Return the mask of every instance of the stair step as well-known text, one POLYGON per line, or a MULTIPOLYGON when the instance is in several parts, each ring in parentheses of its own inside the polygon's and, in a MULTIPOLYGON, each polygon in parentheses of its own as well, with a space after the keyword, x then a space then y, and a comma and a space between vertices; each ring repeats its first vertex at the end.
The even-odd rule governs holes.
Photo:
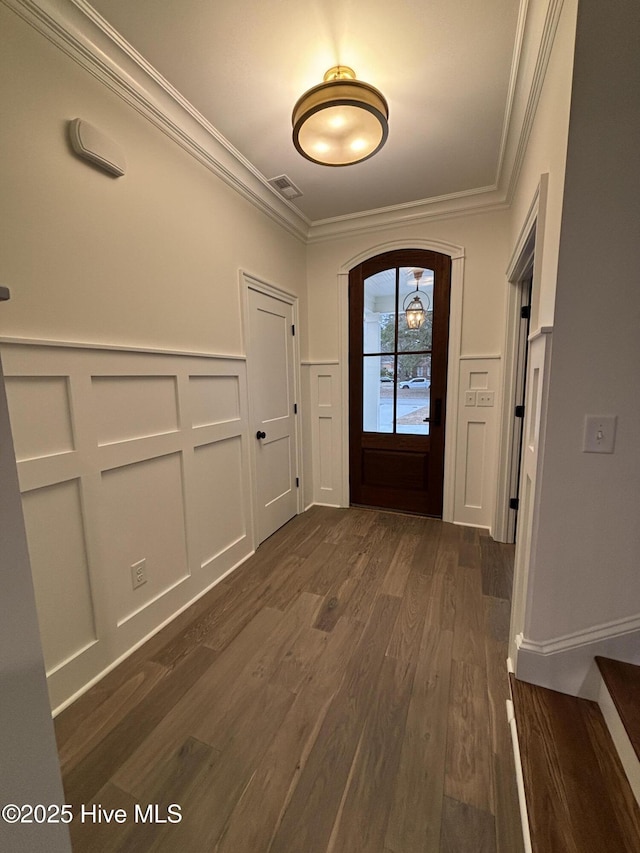
POLYGON ((637 757, 640 761, 640 666, 632 664, 601 657, 595 658, 606 686, 611 696, 637 757))
POLYGON ((521 681, 511 675, 511 686, 522 765, 532 848, 533 853, 637 853, 640 849, 640 812, 597 703, 567 695, 521 681))

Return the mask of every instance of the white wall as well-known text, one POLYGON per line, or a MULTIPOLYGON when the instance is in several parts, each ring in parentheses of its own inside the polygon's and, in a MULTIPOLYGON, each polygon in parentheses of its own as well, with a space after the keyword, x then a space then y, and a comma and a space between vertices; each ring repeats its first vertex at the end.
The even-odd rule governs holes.
MULTIPOLYGON (((54 704, 58 704, 203 590, 252 548, 250 536, 235 530, 225 539, 214 522, 206 544, 198 531, 209 516, 218 519, 216 478, 234 468, 235 518, 249 518, 246 400, 239 269, 299 296, 305 445, 304 502, 347 503, 345 273, 350 263, 390 247, 440 245, 459 247, 455 344, 449 375, 450 519, 490 527, 494 517, 496 467, 498 459, 507 294, 505 272, 542 174, 549 175, 547 199, 537 245, 533 327, 555 324, 548 418, 542 413, 550 437, 540 456, 534 566, 522 595, 524 635, 534 653, 610 624, 628 626, 638 612, 631 554, 636 547, 631 509, 638 490, 632 426, 637 423, 637 404, 627 390, 637 334, 637 292, 630 285, 637 235, 627 231, 638 172, 625 168, 633 153, 624 134, 637 129, 635 107, 608 97, 611 88, 623 99, 637 70, 633 51, 619 51, 625 36, 605 29, 611 48, 582 47, 576 79, 572 147, 576 172, 569 171, 561 237, 576 1, 530 3, 531 39, 522 47, 526 75, 531 76, 545 13, 563 9, 510 209, 432 219, 399 227, 363 224, 361 231, 321 239, 307 246, 213 174, 150 121, 144 109, 125 103, 117 86, 107 86, 1 4, 0 91, 8 120, 2 123, 4 223, 0 233, 3 279, 14 295, 0 319, 10 371, 10 395, 33 552, 54 704), (143 607, 124 583, 129 564, 155 547, 143 513, 130 518, 121 510, 129 494, 161 481, 174 523, 164 527, 174 566, 158 564, 154 590, 143 586, 143 607), (116 180, 75 158, 66 139, 67 121, 78 115, 112 136, 126 152, 127 176, 116 180), (47 554, 61 542, 76 549, 67 562, 58 555, 61 581, 72 581, 82 620, 71 626, 57 624, 46 590, 47 554), (620 415, 619 444, 613 457, 587 457, 579 451, 582 416, 594 406, 620 415), (188 390, 220 378, 233 379, 239 406, 208 421, 196 422, 211 397, 188 390), (479 378, 497 394, 493 411, 464 408, 463 392, 479 378), (206 456, 210 481, 198 483, 194 458, 206 456), (42 524, 44 517, 64 518, 63 535, 42 524), (613 150, 609 109, 625 107, 624 121, 616 114, 613 150), (615 56, 617 79, 608 86, 609 55, 615 56), (592 261, 592 247, 603 245, 606 260, 592 261), (121 551, 104 545, 119 530, 121 551), (91 349, 64 345, 86 341, 91 349)), ((599 30, 594 0, 584 0, 587 38, 599 30)), ((616 0, 623 30, 633 11, 631 1, 616 0)), ((526 91, 514 106, 514 116, 524 109, 526 91)))
POLYGON ((310 317, 307 358, 317 360, 338 358, 340 351, 340 327, 337 273, 353 258, 391 242, 412 246, 412 240, 427 240, 440 241, 464 247, 465 269, 461 355, 499 353, 502 342, 502 313, 504 306, 504 275, 507 259, 506 211, 429 221, 416 225, 392 228, 313 243, 308 248, 308 301, 310 317))
MULTIPOLYGON (((530 330, 533 336, 529 344, 523 449, 512 609, 510 654, 516 661, 519 638, 524 635, 530 573, 535 571, 541 481, 537 476, 544 457, 541 449, 546 433, 548 378, 553 339, 552 335, 567 147, 577 4, 574 0, 564 0, 540 95, 510 208, 510 253, 515 264, 532 219, 536 219, 535 256, 530 330)), ((501 453, 504 461, 509 458, 509 438, 512 420, 506 412, 501 453)), ((517 316, 519 303, 516 298, 514 316, 505 318, 505 350, 508 346, 511 329, 520 322, 517 316)), ((541 15, 543 4, 530 5, 529 14, 541 15)), ((533 74, 534 59, 530 45, 528 63, 533 74)), ((507 284, 506 288, 515 288, 517 284, 507 284)))
POLYGON ((640 292, 636 284, 640 260, 640 173, 635 165, 640 126, 640 104, 638 100, 640 16, 634 0, 619 0, 605 7, 596 0, 581 0, 579 5, 568 147, 559 253, 545 439, 539 471, 539 507, 534 560, 529 577, 523 642, 518 655, 518 670, 524 677, 572 692, 588 692, 588 669, 593 654, 610 654, 640 662, 640 576, 636 567, 640 543, 637 514, 640 491, 640 401, 636 392, 640 350, 640 292), (585 414, 613 414, 619 417, 614 454, 597 455, 581 451, 585 414))
POLYGON ((248 409, 240 288, 241 268, 298 296, 305 316, 305 244, 232 189, 120 96, 117 85, 110 88, 1 3, 0 87, 5 119, 1 126, 2 145, 3 225, 0 229, 1 280, 13 291, 0 319, 10 407, 52 706, 59 707, 253 551, 248 409), (67 141, 67 122, 79 116, 111 136, 125 150, 127 173, 117 180, 75 157, 67 141), (129 573, 132 563, 147 559, 148 583, 134 591, 129 573))
POLYGON ((303 293, 305 274, 305 246, 249 204, 138 113, 8 9, 0 5, 0 86, 6 119, 2 124, 4 222, 0 234, 4 282, 11 286, 13 297, 1 321, 0 335, 139 346, 224 354, 242 354, 238 269, 242 268, 295 294, 303 293), (73 156, 67 141, 67 121, 79 116, 103 130, 123 148, 128 163, 125 177, 113 178, 73 156))
MULTIPOLYGON (((348 504, 344 419, 347 402, 346 373, 346 272, 366 253, 371 256, 389 248, 453 245, 462 249, 458 263, 463 271, 462 280, 453 282, 452 303, 459 302, 460 310, 452 320, 451 337, 455 344, 450 363, 448 397, 449 427, 447 451, 454 461, 449 503, 452 508, 451 520, 487 527, 492 523, 502 369, 501 356, 506 291, 504 274, 508 258, 508 217, 506 211, 499 211, 424 222, 418 225, 390 228, 312 243, 308 249, 308 361, 319 369, 324 385, 323 393, 332 403, 318 414, 325 417, 317 426, 319 436, 324 432, 323 446, 339 454, 343 465, 330 467, 319 448, 314 459, 315 501, 348 504), (494 409, 465 408, 462 404, 465 389, 484 386, 496 392, 494 409), (468 385, 480 381, 482 385, 468 385)), ((322 391, 312 384, 309 392, 313 402, 322 391)))

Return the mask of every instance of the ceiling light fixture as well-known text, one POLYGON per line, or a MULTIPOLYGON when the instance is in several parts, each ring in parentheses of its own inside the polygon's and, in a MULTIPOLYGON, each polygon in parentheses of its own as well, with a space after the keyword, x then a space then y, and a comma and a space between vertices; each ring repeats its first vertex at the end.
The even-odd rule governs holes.
POLYGON ((294 145, 300 154, 314 163, 332 166, 344 166, 360 162, 374 155, 384 144, 388 135, 388 105, 382 94, 372 86, 356 79, 354 69, 339 65, 328 70, 324 76, 324 82, 308 90, 296 103, 292 116, 294 145))
POLYGON ((415 280, 416 290, 409 293, 405 298, 403 304, 403 310, 405 313, 407 327, 412 330, 418 330, 423 324, 430 305, 429 297, 423 293, 423 295, 427 302, 426 310, 420 297, 419 283, 423 273, 423 269, 415 269, 412 271, 415 280), (414 297, 407 306, 407 302, 412 295, 414 297))

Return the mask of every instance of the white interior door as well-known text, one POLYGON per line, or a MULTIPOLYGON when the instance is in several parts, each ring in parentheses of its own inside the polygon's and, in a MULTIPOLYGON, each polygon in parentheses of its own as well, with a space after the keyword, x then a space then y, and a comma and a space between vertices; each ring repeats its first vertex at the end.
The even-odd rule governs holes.
POLYGON ((293 326, 293 306, 271 295, 249 288, 248 295, 249 314, 248 321, 248 382, 251 425, 255 444, 255 469, 256 523, 258 543, 263 541, 297 513, 297 456, 295 418, 295 392, 293 326))

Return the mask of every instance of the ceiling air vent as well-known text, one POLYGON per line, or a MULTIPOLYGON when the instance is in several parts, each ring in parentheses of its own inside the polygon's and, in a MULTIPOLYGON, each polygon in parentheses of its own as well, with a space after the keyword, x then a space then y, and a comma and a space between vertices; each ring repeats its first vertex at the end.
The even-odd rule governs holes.
POLYGON ((299 197, 303 195, 302 191, 285 175, 282 175, 268 180, 268 183, 285 198, 290 200, 299 197))

